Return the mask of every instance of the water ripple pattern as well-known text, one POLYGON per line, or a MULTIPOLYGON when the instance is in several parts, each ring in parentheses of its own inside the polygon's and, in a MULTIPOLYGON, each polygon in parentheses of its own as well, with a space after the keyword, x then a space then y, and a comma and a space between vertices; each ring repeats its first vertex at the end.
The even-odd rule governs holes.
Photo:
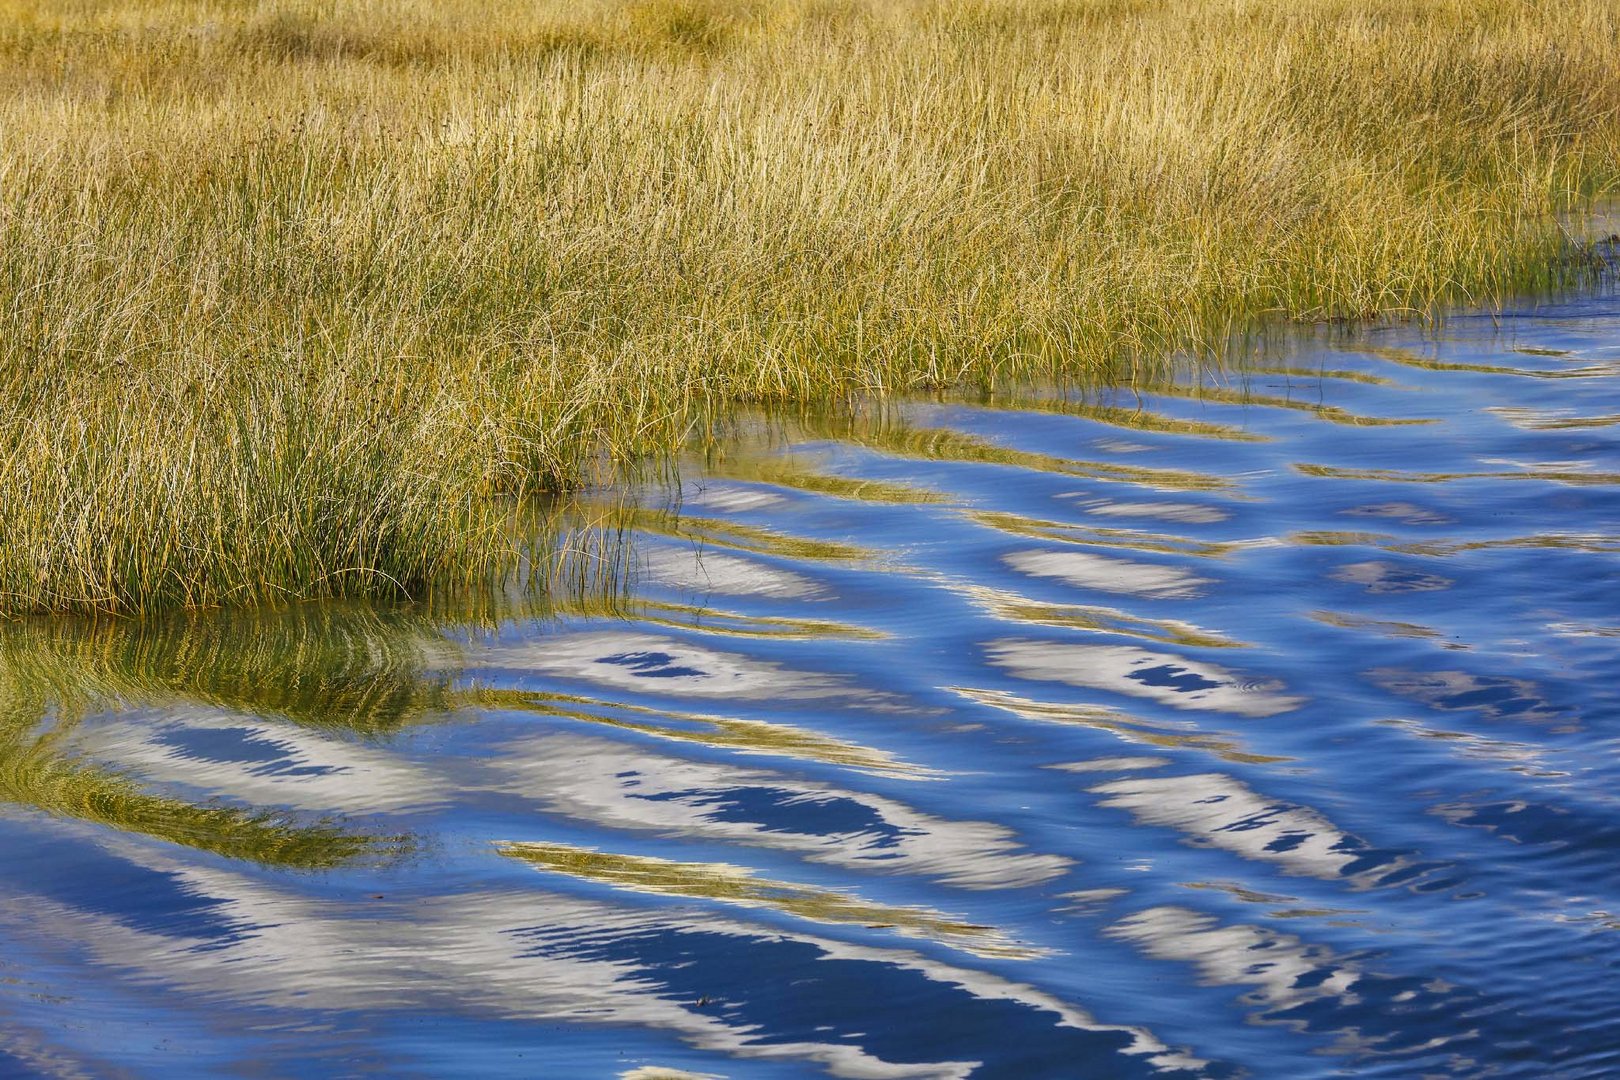
POLYGON ((1096 391, 909 403, 832 420, 757 421, 664 481, 570 505, 572 555, 601 572, 575 591, 218 613, 119 623, 46 619, 0 627, 1 1075, 321 1075, 625 1077, 1607 1076, 1620 1070, 1620 690, 1620 300, 1610 291, 1443 323, 1300 336, 1214 375, 1096 391))

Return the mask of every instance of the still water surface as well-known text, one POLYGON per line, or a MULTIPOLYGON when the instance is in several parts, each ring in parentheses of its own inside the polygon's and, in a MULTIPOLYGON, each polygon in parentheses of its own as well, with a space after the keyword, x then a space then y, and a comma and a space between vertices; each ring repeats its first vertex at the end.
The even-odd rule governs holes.
POLYGON ((916 402, 840 423, 767 423, 662 482, 566 508, 575 572, 550 599, 517 592, 391 607, 328 605, 126 623, 39 620, 0 629, 0 1075, 729 1077, 1604 1076, 1620 1068, 1620 299, 1611 288, 1582 298, 1288 344, 1221 378, 974 403, 916 402))

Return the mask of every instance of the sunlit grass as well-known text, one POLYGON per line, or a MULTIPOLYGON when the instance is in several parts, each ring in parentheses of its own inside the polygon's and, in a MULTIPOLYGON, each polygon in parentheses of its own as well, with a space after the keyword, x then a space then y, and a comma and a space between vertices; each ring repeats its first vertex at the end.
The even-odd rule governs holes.
POLYGON ((247 5, 215 0, 0 1, 0 610, 131 609, 411 591, 482 578, 512 561, 507 499, 600 477, 612 465, 666 452, 735 403, 819 402, 959 384, 984 387, 1040 376, 1161 378, 1167 357, 1209 352, 1266 317, 1317 320, 1417 311, 1558 284, 1583 271, 1558 222, 1615 186, 1620 164, 1620 12, 1605 0, 611 0, 273 0, 247 5))

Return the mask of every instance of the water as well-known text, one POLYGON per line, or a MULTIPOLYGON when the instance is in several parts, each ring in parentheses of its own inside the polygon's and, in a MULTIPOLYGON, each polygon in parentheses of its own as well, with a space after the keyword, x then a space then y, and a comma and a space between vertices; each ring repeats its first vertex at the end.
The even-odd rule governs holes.
POLYGON ((1620 297, 1609 291, 1504 313, 1295 341, 1218 380, 978 403, 916 402, 847 422, 765 424, 682 469, 678 489, 657 484, 572 509, 575 575, 549 600, 512 593, 381 608, 335 605, 124 623, 43 620, 0 628, 1 1075, 354 1075, 855 1077, 1396 1076, 1601 1076, 1620 1070, 1620 695, 1613 675, 1620 657, 1620 297))

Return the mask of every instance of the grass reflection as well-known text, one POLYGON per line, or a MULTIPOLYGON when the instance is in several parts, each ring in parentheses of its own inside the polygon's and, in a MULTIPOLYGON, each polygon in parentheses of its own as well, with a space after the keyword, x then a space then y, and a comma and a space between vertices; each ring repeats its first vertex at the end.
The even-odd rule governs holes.
POLYGON ((1110 734, 1132 743, 1170 750, 1188 749, 1204 751, 1229 762, 1253 765, 1287 763, 1292 758, 1248 752, 1239 743, 1223 734, 1194 730, 1186 725, 1172 727, 1104 706, 1039 701, 1002 691, 953 685, 950 690, 979 705, 1007 712, 1029 721, 1079 725, 1110 734))
POLYGON ((469 699, 482 706, 518 710, 590 723, 656 737, 754 753, 793 757, 870 771, 922 776, 926 773, 881 751, 788 725, 732 717, 676 712, 602 700, 577 695, 487 687, 467 691, 469 699))
POLYGON ((1065 476, 1129 483, 1162 490, 1226 491, 1232 486, 1229 481, 1218 476, 1187 470, 1122 465, 1118 463, 1071 459, 1016 449, 956 430, 912 425, 893 408, 874 406, 869 409, 845 413, 808 415, 799 417, 796 434, 803 438, 830 439, 903 459, 957 463, 1002 465, 1065 476))
POLYGON ((789 559, 804 559, 818 561, 860 561, 874 558, 876 553, 870 549, 847 543, 787 535, 768 529, 733 521, 684 515, 663 509, 624 510, 628 524, 641 531, 702 544, 789 559))
POLYGON ((704 472, 711 477, 766 484, 806 493, 864 502, 895 505, 916 505, 948 501, 946 496, 925 489, 892 482, 837 475, 817 469, 801 456, 784 457, 772 455, 746 443, 742 445, 712 448, 704 460, 704 472))
MULTIPOLYGON (((333 819, 310 819, 284 812, 195 802, 147 790, 138 780, 74 753, 70 735, 95 706, 98 695, 81 684, 64 684, 50 678, 72 670, 60 655, 28 666, 0 664, 0 801, 61 817, 74 818, 228 857, 290 869, 324 869, 360 860, 397 856, 410 848, 408 837, 361 832, 333 819)), ((8 660, 15 646, 9 639, 4 646, 8 660)), ((109 689, 112 679, 104 675, 96 680, 109 689)))
POLYGON ((1342 426, 1366 427, 1416 426, 1437 423, 1437 418, 1385 417, 1358 414, 1337 406, 1322 403, 1255 393, 1245 387, 1229 387, 1205 384, 1191 385, 1165 382, 1137 386, 1140 391, 1171 397, 1236 406, 1276 408, 1308 413, 1316 418, 1342 426))
POLYGON ((1105 606, 1051 604, 1028 599, 1017 594, 975 585, 964 586, 963 592, 993 616, 1014 622, 1123 635, 1168 644, 1207 648, 1247 648, 1249 644, 1181 620, 1148 618, 1105 606))
POLYGON ((873 929, 892 929, 905 935, 939 942, 980 956, 1008 959, 1031 959, 1042 955, 1041 950, 1011 942, 997 928, 956 920, 929 908, 876 904, 842 891, 758 877, 748 869, 722 863, 685 863, 651 857, 609 853, 564 844, 509 842, 496 845, 501 853, 546 871, 602 883, 631 891, 715 901, 751 908, 767 908, 815 922, 858 925, 873 929))
POLYGON ((1156 412, 1140 404, 1132 408, 1058 396, 1039 396, 1032 394, 1011 393, 986 395, 984 404, 991 408, 1072 416, 1132 431, 1156 434, 1181 435, 1241 442, 1270 442, 1272 437, 1231 425, 1168 415, 1156 412))
POLYGON ((297 726, 324 738, 378 739, 470 709, 506 709, 612 727, 628 733, 921 778, 927 774, 880 751, 785 725, 727 716, 674 713, 582 697, 468 684, 464 676, 468 650, 504 626, 554 618, 624 618, 740 636, 864 639, 882 635, 843 623, 712 611, 696 605, 628 598, 634 575, 633 536, 650 529, 753 549, 785 543, 792 557, 854 558, 857 552, 716 522, 684 520, 628 503, 525 510, 523 522, 546 542, 501 586, 428 596, 416 602, 391 604, 330 602, 270 608, 184 611, 134 620, 95 616, 0 622, 0 800, 224 855, 284 868, 317 869, 400 855, 412 848, 412 838, 366 831, 350 821, 226 803, 174 790, 91 756, 76 733, 90 720, 131 708, 164 713, 194 710, 297 726))
POLYGON ((620 611, 629 556, 624 513, 538 502, 512 510, 512 535, 540 538, 522 552, 521 566, 499 587, 427 596, 412 604, 332 602, 249 609, 180 611, 134 620, 95 615, 0 622, 0 800, 218 854, 284 868, 321 869, 369 859, 398 857, 412 848, 412 838, 366 831, 340 819, 201 801, 151 790, 135 776, 87 757, 75 746, 75 731, 99 713, 136 708, 167 710, 197 708, 288 723, 336 737, 376 738, 444 716, 463 702, 453 685, 462 664, 456 635, 476 635, 513 619, 560 613, 605 614, 620 611))
MULTIPOLYGON (((116 710, 197 708, 271 719, 335 735, 378 736, 441 714, 449 705, 451 646, 442 633, 448 615, 444 604, 386 608, 323 603, 278 609, 188 612, 137 621, 94 617, 0 623, 0 800, 234 858, 290 869, 323 869, 360 861, 400 857, 414 846, 410 837, 368 831, 336 817, 314 817, 273 808, 244 807, 152 789, 134 775, 84 755, 74 736, 89 718, 116 710)), ((462 613, 463 625, 479 615, 471 609, 462 613)))
POLYGON ((1082 545, 1212 558, 1223 557, 1239 545, 1233 543, 1209 542, 1174 535, 1137 530, 1087 526, 1033 518, 1009 512, 968 510, 963 514, 976 523, 1005 532, 1034 539, 1051 540, 1082 545))

